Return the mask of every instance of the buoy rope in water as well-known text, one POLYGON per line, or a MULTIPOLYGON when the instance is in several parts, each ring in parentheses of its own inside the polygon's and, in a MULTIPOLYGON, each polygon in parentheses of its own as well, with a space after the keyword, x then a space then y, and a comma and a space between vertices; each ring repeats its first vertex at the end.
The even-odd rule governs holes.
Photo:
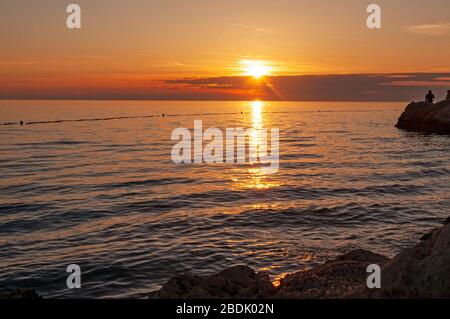
MULTIPOLYGON (((0 125, 4 126, 13 125, 21 125, 48 124, 52 124, 74 122, 102 121, 128 119, 151 118, 177 117, 192 116, 208 116, 231 115, 244 115, 252 112, 246 112, 241 111, 239 112, 226 112, 204 113, 185 113, 173 114, 149 115, 125 116, 115 117, 95 118, 73 119, 66 119, 43 121, 34 121, 26 122, 22 121, 14 122, 6 122, 0 123, 0 125)), ((310 110, 302 111, 273 111, 261 112, 261 114, 284 114, 307 113, 312 113, 317 111, 310 110)), ((319 111, 324 113, 329 112, 344 112, 350 110, 328 110, 326 111, 319 111)), ((352 110, 350 111, 357 112, 378 111, 376 110, 352 110)))
MULTIPOLYGON (((191 113, 171 114, 151 115, 125 116, 117 117, 95 118, 73 119, 66 119, 43 121, 35 121, 25 122, 21 121, 17 122, 8 122, 0 123, 0 125, 22 125, 27 124, 25 125, 42 124, 51 124, 71 122, 76 122, 99 121, 117 120, 126 119, 151 118, 175 117, 188 116, 210 116, 227 115, 240 114, 244 114, 243 112, 237 113, 228 112, 228 113, 225 112, 221 113, 191 113)), ((281 112, 261 112, 264 113, 283 113, 281 112)))

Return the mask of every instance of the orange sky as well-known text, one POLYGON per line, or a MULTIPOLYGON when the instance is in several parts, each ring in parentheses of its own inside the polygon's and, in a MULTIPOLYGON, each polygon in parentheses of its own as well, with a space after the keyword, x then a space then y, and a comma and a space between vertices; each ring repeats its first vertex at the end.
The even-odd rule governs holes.
POLYGON ((65 2, 51 0, 3 1, 0 5, 0 36, 2 47, 0 54, 0 98, 40 97, 74 97, 103 95, 119 90, 131 98, 134 92, 148 92, 148 97, 178 94, 182 99, 185 91, 191 94, 203 91, 204 87, 186 87, 185 83, 176 85, 166 80, 189 78, 202 78, 243 75, 239 63, 243 59, 265 60, 273 66, 272 75, 407 73, 416 72, 438 73, 450 71, 450 19, 448 15, 450 4, 449 0, 434 0, 425 2, 420 0, 378 1, 382 9, 383 29, 370 31, 366 26, 366 7, 369 2, 357 0, 338 1, 288 0, 207 1, 159 0, 152 1, 136 0, 130 2, 115 0, 107 1, 77 0, 82 9, 82 30, 70 30, 66 28, 65 2))

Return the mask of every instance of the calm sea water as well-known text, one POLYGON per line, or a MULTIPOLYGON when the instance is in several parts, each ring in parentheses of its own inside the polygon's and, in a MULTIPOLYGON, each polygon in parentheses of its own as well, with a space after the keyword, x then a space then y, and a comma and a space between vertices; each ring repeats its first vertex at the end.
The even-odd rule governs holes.
POLYGON ((121 118, 95 121, 74 121, 0 126, 0 287, 20 287, 35 288, 46 297, 142 297, 176 274, 186 271, 207 274, 237 264, 245 264, 260 270, 268 270, 275 277, 285 273, 307 268, 350 249, 360 247, 391 256, 417 241, 418 237, 448 216, 450 204, 450 137, 403 132, 393 127, 405 103, 263 102, 258 108, 250 102, 184 102, 0 101, 0 122, 18 121, 33 122, 88 119, 121 118), (280 129, 280 172, 275 175, 264 175, 255 165, 174 165, 171 160, 171 131, 178 127, 193 128, 194 119, 202 119, 205 127, 275 127, 280 129), (66 266, 74 262, 82 267, 82 289, 73 291, 66 288, 66 266))

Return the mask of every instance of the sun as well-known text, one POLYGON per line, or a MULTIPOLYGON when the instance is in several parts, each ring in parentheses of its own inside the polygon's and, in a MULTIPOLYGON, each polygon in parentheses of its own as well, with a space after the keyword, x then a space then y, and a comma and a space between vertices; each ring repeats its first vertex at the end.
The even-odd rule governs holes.
POLYGON ((265 61, 253 60, 242 60, 239 62, 242 66, 242 70, 243 72, 246 76, 250 76, 256 79, 259 79, 270 74, 272 67, 268 65, 269 64, 265 61))

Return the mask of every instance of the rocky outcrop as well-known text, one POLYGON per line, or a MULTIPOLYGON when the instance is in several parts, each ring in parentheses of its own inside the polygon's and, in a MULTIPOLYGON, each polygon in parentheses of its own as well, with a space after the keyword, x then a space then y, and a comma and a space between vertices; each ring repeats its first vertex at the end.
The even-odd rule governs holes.
POLYGON ((301 298, 339 298, 352 293, 361 288, 361 283, 366 282, 366 269, 369 264, 374 263, 383 264, 387 262, 389 258, 364 250, 356 250, 351 252, 310 270, 298 272, 287 276, 280 281, 279 287, 275 287, 266 273, 256 273, 247 266, 238 266, 227 269, 217 274, 203 277, 192 274, 186 274, 172 278, 158 291, 150 294, 150 298, 175 299, 214 299, 218 298, 247 299, 260 298, 264 299, 275 298, 292 299, 301 298))
POLYGON ((450 229, 449 218, 444 222, 445 226, 436 230, 427 238, 412 248, 403 251, 395 257, 382 268, 382 272, 381 289, 371 290, 365 290, 361 292, 360 297, 365 298, 416 298, 424 299, 437 298, 450 298, 450 229))
POLYGON ((360 290, 363 282, 365 283, 368 275, 366 271, 369 264, 375 264, 382 265, 389 261, 387 257, 364 250, 356 250, 325 263, 309 270, 295 273, 287 276, 281 281, 279 289, 274 297, 285 299, 333 299, 344 298, 353 294, 360 290))
POLYGON ((273 286, 266 273, 256 273, 250 268, 243 266, 232 267, 215 275, 201 277, 191 274, 186 274, 173 278, 158 291, 151 294, 150 298, 163 298, 167 299, 180 298, 184 299, 223 298, 265 298, 301 299, 380 298, 450 298, 450 218, 448 218, 442 227, 422 237, 421 242, 412 248, 404 250, 391 260, 383 256, 364 250, 355 250, 309 270, 297 272, 286 276, 280 283, 278 287, 273 286), (367 268, 368 264, 378 264, 381 268, 381 289, 375 289, 369 290, 366 285, 367 275, 367 268))
POLYGON ((158 291, 151 294, 149 298, 174 299, 227 299, 231 298, 244 299, 267 298, 275 293, 275 288, 272 284, 267 273, 255 273, 251 268, 244 266, 235 266, 214 275, 201 277, 193 274, 186 274, 172 278, 158 291))
POLYGON ((431 133, 446 134, 450 134, 450 100, 446 100, 434 104, 426 102, 414 102, 409 104, 399 119, 396 127, 401 129, 431 133))

